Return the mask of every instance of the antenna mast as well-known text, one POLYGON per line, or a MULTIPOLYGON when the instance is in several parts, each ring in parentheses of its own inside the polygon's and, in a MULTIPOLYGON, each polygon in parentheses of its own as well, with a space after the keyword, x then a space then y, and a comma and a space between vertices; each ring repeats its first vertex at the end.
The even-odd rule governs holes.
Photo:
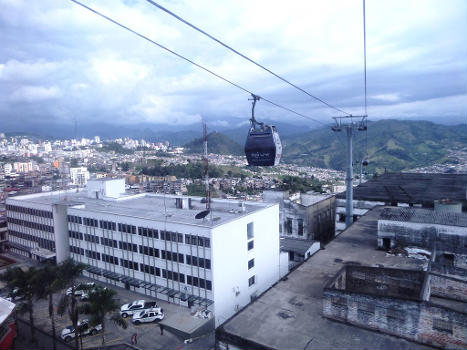
POLYGON ((204 153, 203 151, 204 159, 204 169, 205 181, 206 201, 206 209, 210 211, 211 193, 210 195, 209 182, 208 168, 209 164, 208 160, 207 143, 207 128, 206 123, 203 123, 203 133, 204 143, 203 141, 204 149, 204 153))

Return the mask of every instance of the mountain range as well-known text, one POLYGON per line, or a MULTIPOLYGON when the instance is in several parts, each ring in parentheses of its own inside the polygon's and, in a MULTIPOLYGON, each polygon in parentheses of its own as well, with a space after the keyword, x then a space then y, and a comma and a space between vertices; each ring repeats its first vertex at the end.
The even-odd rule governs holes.
MULTIPOLYGON (((209 153, 228 155, 243 155, 243 149, 241 145, 225 135, 217 132, 214 132, 207 135, 208 149, 209 153)), ((204 149, 204 138, 198 138, 184 145, 186 149, 186 153, 203 153, 204 149)))
MULTIPOLYGON (((381 120, 368 123, 368 131, 355 131, 353 147, 353 155, 355 160, 367 159, 370 165, 367 169, 371 172, 376 170, 381 171, 387 170, 396 171, 446 162, 449 150, 462 148, 466 148, 467 125, 442 125, 424 121, 381 120)), ((284 162, 337 169, 344 169, 346 157, 346 146, 347 138, 344 131, 335 133, 328 128, 323 128, 303 134, 292 139, 285 138, 283 142, 284 152, 284 162)))
MULTIPOLYGON (((369 161, 368 171, 397 171, 446 162, 448 153, 452 149, 466 149, 467 124, 443 125, 427 121, 415 121, 386 119, 368 123, 368 130, 364 132, 355 131, 354 140, 354 160, 360 160, 364 158, 369 161)), ((263 120, 267 124, 277 125, 283 145, 283 162, 303 165, 344 170, 346 155, 346 142, 345 130, 341 132, 332 132, 330 126, 312 129, 310 125, 263 120)), ((123 126, 104 123, 77 125, 77 137, 92 137, 98 134, 103 139, 122 137, 143 138, 149 141, 167 141, 176 146, 184 145, 191 152, 202 152, 202 125, 199 123, 184 127, 143 123, 123 126)), ((248 119, 239 124, 237 119, 236 127, 208 125, 209 132, 208 149, 210 153, 239 155, 243 154, 243 147, 249 128, 248 119)), ((44 129, 39 124, 29 131, 32 126, 27 124, 29 134, 53 138, 69 138, 74 136, 74 125, 59 124, 44 129)), ((7 123, 2 124, 2 132, 8 131, 14 126, 7 123)))
MULTIPOLYGON (((368 171, 397 171, 446 162, 449 150, 466 148, 467 125, 441 125, 426 121, 381 120, 374 122, 369 122, 367 131, 355 131, 353 146, 353 153, 354 161, 365 159, 369 162, 368 171)), ((283 162, 302 165, 343 170, 345 168, 347 139, 344 130, 340 132, 334 132, 329 128, 322 128, 299 134, 284 132, 279 128, 283 146, 283 162)), ((218 133, 211 134, 212 140, 208 137, 208 149, 210 153, 229 154, 237 155, 242 153, 242 147, 236 140, 244 141, 247 132, 241 134, 229 132, 228 136, 218 133)), ((202 152, 202 139, 198 139, 184 145, 192 152, 202 152)))

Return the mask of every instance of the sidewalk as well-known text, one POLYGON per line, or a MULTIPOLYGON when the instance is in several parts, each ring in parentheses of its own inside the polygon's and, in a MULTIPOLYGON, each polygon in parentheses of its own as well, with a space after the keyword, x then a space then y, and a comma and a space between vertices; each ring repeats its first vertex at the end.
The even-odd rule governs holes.
MULTIPOLYGON (((175 334, 184 339, 190 338, 202 333, 205 333, 210 330, 214 330, 214 325, 213 318, 209 319, 204 319, 192 316, 190 310, 188 308, 151 297, 123 288, 108 284, 99 281, 98 283, 109 287, 117 291, 118 295, 117 297, 122 305, 137 300, 155 300, 158 306, 164 310, 165 317, 159 324, 163 325, 164 329, 170 330, 175 334)), ((95 281, 84 276, 82 279, 88 281, 95 281)))

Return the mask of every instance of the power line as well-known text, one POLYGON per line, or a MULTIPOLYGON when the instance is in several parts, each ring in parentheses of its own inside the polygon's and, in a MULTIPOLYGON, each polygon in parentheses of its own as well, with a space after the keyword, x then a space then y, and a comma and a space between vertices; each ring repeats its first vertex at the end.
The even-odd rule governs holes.
POLYGON ((192 28, 206 36, 221 45, 248 61, 252 63, 276 77, 291 86, 300 91, 304 93, 310 97, 324 104, 329 107, 346 115, 350 115, 350 113, 346 112, 339 108, 334 106, 320 98, 312 94, 300 87, 279 75, 269 69, 261 64, 257 62, 228 45, 219 39, 218 39, 186 20, 159 4, 152 0, 145 0, 148 2, 192 28))
POLYGON ((365 4, 365 0, 363 0, 363 24, 364 44, 364 97, 364 101, 365 115, 367 115, 367 76, 366 57, 366 17, 365 4))
MULTIPOLYGON (((367 116, 367 69, 366 48, 366 17, 365 0, 363 0, 363 23, 364 45, 364 107, 365 115, 367 116)), ((369 131, 365 130, 365 149, 364 147, 365 158, 368 158, 368 135, 367 137, 368 132, 369 131)))
POLYGON ((211 70, 180 54, 157 42, 119 22, 88 6, 82 3, 77 0, 69 0, 80 6, 109 21, 122 28, 151 43, 166 51, 187 62, 201 69, 222 80, 243 91, 254 95, 259 96, 265 101, 274 106, 309 120, 319 123, 323 125, 327 125, 327 124, 291 109, 250 91, 250 90, 218 74, 211 70))

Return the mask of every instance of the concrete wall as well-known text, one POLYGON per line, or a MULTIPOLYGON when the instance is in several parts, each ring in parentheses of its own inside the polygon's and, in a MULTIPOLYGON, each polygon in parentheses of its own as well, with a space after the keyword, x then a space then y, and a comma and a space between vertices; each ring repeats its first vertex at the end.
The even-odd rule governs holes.
POLYGON ((375 296, 357 293, 351 293, 344 290, 325 288, 323 295, 323 316, 362 327, 379 331, 418 342, 447 349, 464 349, 467 345, 467 314, 427 303, 413 300, 375 296), (440 323, 448 326, 444 330, 437 329, 440 323))
POLYGON ((327 243, 334 238, 335 229, 336 201, 335 197, 333 196, 329 198, 307 207, 307 218, 308 232, 311 232, 311 236, 310 239, 316 240, 322 243, 327 243))
POLYGON ((125 179, 111 179, 107 180, 89 180, 87 183, 87 192, 89 198, 99 198, 101 199, 105 197, 113 198, 117 198, 125 192, 125 179))
POLYGON ((430 274, 430 285, 431 295, 436 296, 452 299, 461 300, 467 303, 467 284, 465 280, 458 279, 450 277, 443 276, 435 274, 430 274))
POLYGON ((275 205, 245 216, 213 229, 212 240, 213 287, 216 322, 216 327, 225 321, 267 289, 280 278, 279 237, 279 206, 275 205), (249 240, 247 236, 247 225, 252 222, 254 226, 254 237, 249 240), (248 250, 248 241, 254 241, 254 249, 248 250), (254 267, 248 269, 248 262, 254 258, 254 267), (249 287, 249 279, 255 275, 255 283, 249 287))
POLYGON ((378 268, 362 266, 346 266, 345 270, 341 272, 345 275, 345 290, 349 292, 367 293, 384 296, 399 296, 416 300, 420 299, 422 287, 424 279, 424 272, 418 271, 395 269, 378 268))
POLYGON ((432 249, 436 246, 437 248, 449 251, 452 246, 452 248, 463 247, 467 247, 467 235, 465 227, 442 225, 405 222, 386 220, 378 220, 378 247, 383 248, 383 238, 391 239, 391 247, 398 246, 416 246, 422 248, 432 249))
POLYGON ((55 239, 56 249, 56 262, 60 263, 64 261, 70 257, 70 252, 68 232, 67 212, 68 206, 60 204, 53 204, 52 207, 54 226, 55 239))

